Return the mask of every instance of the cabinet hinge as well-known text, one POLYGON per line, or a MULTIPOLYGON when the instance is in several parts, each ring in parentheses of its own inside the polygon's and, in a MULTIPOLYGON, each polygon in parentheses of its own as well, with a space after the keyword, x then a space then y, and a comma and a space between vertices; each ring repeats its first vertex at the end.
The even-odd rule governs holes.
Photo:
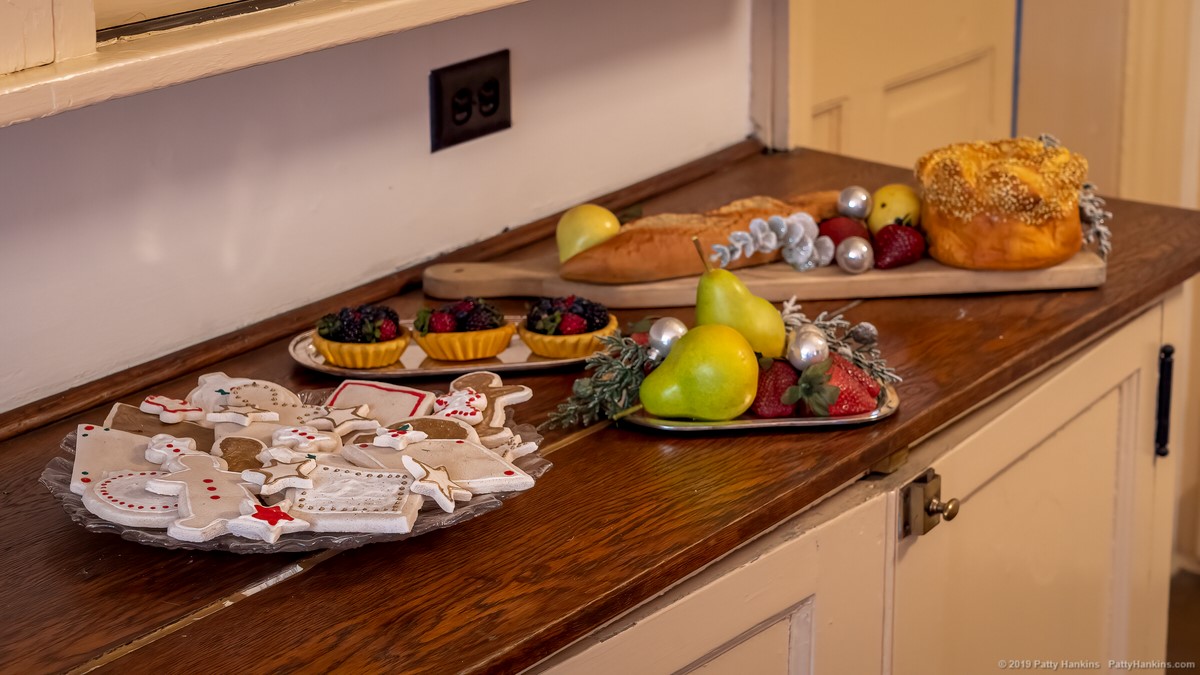
POLYGON ((1155 455, 1162 457, 1169 456, 1170 411, 1171 407, 1174 346, 1167 344, 1161 347, 1159 356, 1157 401, 1155 431, 1155 455))

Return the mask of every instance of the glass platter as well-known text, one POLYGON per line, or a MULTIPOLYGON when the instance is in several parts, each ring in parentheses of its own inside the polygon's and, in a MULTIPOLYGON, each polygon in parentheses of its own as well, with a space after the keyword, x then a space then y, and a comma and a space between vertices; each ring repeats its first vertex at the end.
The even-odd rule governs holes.
POLYGON ((798 427, 824 427, 860 424, 878 421, 895 413, 899 406, 899 397, 893 385, 884 385, 880 403, 874 411, 858 415, 839 417, 799 417, 771 418, 743 417, 721 422, 679 420, 658 418, 641 411, 626 416, 622 420, 638 425, 659 430, 691 432, 798 427))
MULTIPOLYGON (((310 330, 296 336, 289 345, 289 352, 293 359, 303 366, 326 373, 357 379, 399 379, 415 377, 448 376, 483 370, 499 373, 555 368, 583 363, 586 357, 559 359, 542 357, 534 354, 515 332, 508 347, 494 358, 460 362, 436 360, 428 357, 414 339, 410 341, 398 363, 383 368, 367 369, 345 368, 328 364, 312 345, 312 337, 316 330, 310 330)), ((524 321, 525 316, 505 316, 506 321, 517 323, 524 321)), ((401 321, 405 328, 412 331, 412 321, 401 321)))
MULTIPOLYGON (((202 542, 187 542, 168 536, 165 529, 136 528, 107 521, 92 513, 84 506, 81 496, 72 492, 70 488, 76 443, 76 432, 72 431, 59 443, 66 456, 56 456, 48 463, 39 480, 60 503, 70 518, 89 532, 117 534, 124 539, 146 545, 173 549, 216 550, 247 554, 314 551, 324 549, 349 549, 377 542, 396 541, 454 525, 499 508, 503 501, 518 496, 523 492, 496 493, 478 495, 447 513, 436 507, 431 499, 422 509, 410 532, 405 534, 328 532, 298 532, 283 534, 275 544, 228 534, 202 542)), ((535 451, 511 462, 537 482, 553 465, 535 451)), ((529 424, 514 425, 512 409, 509 409, 505 425, 528 442, 542 443, 542 436, 529 424)), ((326 399, 334 389, 298 392, 303 402, 317 404, 326 399)))

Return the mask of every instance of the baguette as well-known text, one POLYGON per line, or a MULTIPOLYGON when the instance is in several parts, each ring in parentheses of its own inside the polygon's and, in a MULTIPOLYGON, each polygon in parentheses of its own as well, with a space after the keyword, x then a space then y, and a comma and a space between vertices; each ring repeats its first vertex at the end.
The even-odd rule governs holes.
MULTIPOLYGON (((837 215, 837 190, 799 195, 785 201, 763 196, 745 198, 701 214, 659 214, 638 219, 624 226, 617 235, 568 259, 560 265, 560 277, 569 280, 606 284, 624 284, 700 275, 705 268, 691 240, 696 235, 707 254, 715 244, 727 244, 732 232, 749 229, 751 220, 776 215, 785 216, 801 211, 808 213, 818 222, 837 215)), ((733 261, 727 267, 733 269, 769 263, 781 259, 781 252, 759 253, 733 261)))

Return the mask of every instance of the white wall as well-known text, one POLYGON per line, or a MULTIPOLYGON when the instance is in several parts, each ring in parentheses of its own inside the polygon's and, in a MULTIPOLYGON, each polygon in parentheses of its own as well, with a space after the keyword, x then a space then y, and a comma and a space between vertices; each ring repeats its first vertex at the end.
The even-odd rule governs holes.
POLYGON ((0 130, 0 410, 6 410, 332 294, 686 162, 744 138, 749 132, 749 0, 536 0, 522 5, 157 91, 0 130), (511 48, 514 128, 434 154, 429 153, 427 75, 430 69, 503 48, 511 48))

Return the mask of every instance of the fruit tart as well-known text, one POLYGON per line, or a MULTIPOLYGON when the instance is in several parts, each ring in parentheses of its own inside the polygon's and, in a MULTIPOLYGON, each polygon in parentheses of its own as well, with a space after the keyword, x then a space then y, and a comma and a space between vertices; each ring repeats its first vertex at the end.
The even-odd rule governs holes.
POLYGON ((345 368, 368 369, 388 366, 398 361, 409 341, 409 333, 399 323, 399 317, 395 310, 381 305, 362 305, 355 307, 345 307, 335 314, 324 315, 317 323, 317 331, 313 338, 313 346, 328 363, 345 368))
POLYGON ((419 346, 433 359, 449 361, 467 361, 494 357, 509 345, 514 332, 514 326, 506 321, 501 311, 493 305, 479 298, 469 297, 456 302, 448 303, 436 310, 427 307, 420 309, 414 322, 414 338, 419 346))
POLYGON ((604 305, 576 296, 554 298, 540 298, 532 304, 526 319, 518 328, 519 335, 534 354, 549 358, 582 358, 604 349, 599 338, 617 333, 618 321, 604 305))

